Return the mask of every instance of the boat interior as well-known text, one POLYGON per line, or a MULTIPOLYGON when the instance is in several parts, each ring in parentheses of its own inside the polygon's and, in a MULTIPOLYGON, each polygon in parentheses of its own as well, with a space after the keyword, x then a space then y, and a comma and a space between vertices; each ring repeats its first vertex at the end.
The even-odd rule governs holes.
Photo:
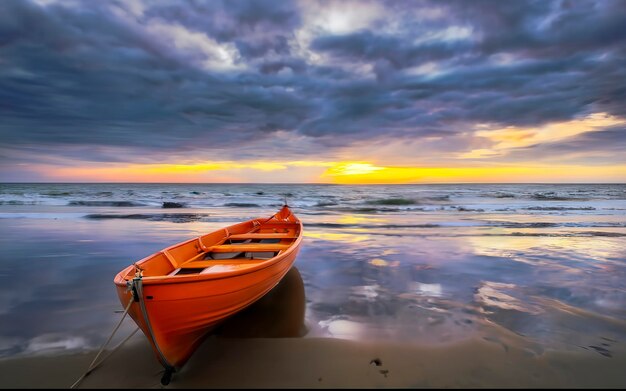
MULTIPOLYGON (((280 212, 276 217, 264 222, 257 220, 253 220, 230 226, 167 248, 139 261, 136 266, 141 268, 143 277, 149 279, 158 278, 220 273, 246 269, 267 261, 277 256, 291 247, 300 234, 300 223, 292 214, 281 217, 280 212)), ((135 274, 135 269, 131 268, 125 278, 132 279, 135 274)))

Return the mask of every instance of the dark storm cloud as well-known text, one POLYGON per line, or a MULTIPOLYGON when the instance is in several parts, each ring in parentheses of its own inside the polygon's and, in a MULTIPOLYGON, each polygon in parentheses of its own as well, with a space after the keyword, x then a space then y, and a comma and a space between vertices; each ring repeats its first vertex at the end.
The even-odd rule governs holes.
POLYGON ((256 131, 295 128, 307 107, 306 102, 281 90, 281 84, 290 83, 282 79, 259 80, 258 76, 240 77, 236 75, 216 76, 188 66, 164 47, 122 23, 106 10, 81 9, 75 12, 60 6, 46 9, 24 2, 8 2, 0 4, 2 14, 13 23, 2 23, 3 56, 11 61, 1 63, 0 90, 2 123, 0 127, 3 141, 9 144, 37 143, 42 144, 85 144, 149 146, 162 149, 179 148, 203 136, 233 130, 226 138, 199 141, 199 146, 228 144, 254 135, 256 131))
POLYGON ((472 5, 459 3, 458 15, 479 19, 478 29, 486 35, 479 45, 480 50, 487 54, 505 51, 517 51, 528 56, 566 56, 579 52, 605 50, 613 46, 622 47, 626 32, 623 27, 625 10, 622 1, 566 1, 555 2, 547 1, 523 2, 514 2, 503 7, 493 7, 493 1, 480 1, 472 5))
POLYGON ((313 42, 312 47, 315 50, 330 52, 332 55, 351 60, 366 61, 377 61, 382 60, 387 62, 397 69, 401 69, 424 62, 451 58, 456 53, 467 48, 470 45, 466 43, 434 44, 414 45, 407 42, 406 37, 396 36, 386 36, 367 31, 362 31, 351 34, 337 36, 333 35, 320 37, 313 42))
MULTIPOLYGON (((455 39, 414 41, 438 28, 436 22, 423 23, 419 19, 407 27, 403 35, 393 35, 365 30, 349 34, 320 36, 311 47, 348 62, 371 62, 380 81, 390 85, 383 92, 396 95, 398 91, 412 90, 416 93, 407 97, 417 104, 437 107, 441 114, 434 118, 436 122, 457 120, 500 123, 504 125, 536 125, 550 121, 567 120, 592 108, 620 115, 624 114, 623 102, 626 53, 626 10, 621 2, 536 2, 455 1, 451 2, 426 2, 421 5, 443 6, 447 17, 439 21, 439 29, 457 26, 472 30, 472 35, 455 39), (428 63, 436 61, 444 73, 428 80, 403 76, 400 70, 428 63)), ((412 3, 400 3, 410 9, 412 3)))
MULTIPOLYGON (((364 27, 342 32, 311 24, 310 12, 324 12, 336 3, 252 1, 143 2, 143 11, 137 11, 132 2, 53 2, 45 7, 28 1, 3 0, 0 4, 0 137, 6 147, 24 151, 34 145, 60 155, 60 146, 73 145, 73 157, 95 145, 101 147, 98 153, 85 153, 84 159, 106 160, 115 148, 142 150, 142 155, 168 156, 201 150, 237 153, 237 148, 253 144, 278 131, 307 136, 307 146, 327 150, 382 136, 416 139, 424 137, 466 134, 477 124, 532 126, 580 117, 595 111, 626 117, 626 8, 623 1, 466 1, 356 2, 350 5, 356 9, 374 4, 385 8, 364 27)), ((596 133, 593 148, 612 150, 614 143, 596 133)), ((585 150, 587 143, 572 141, 562 147, 585 150)), ((269 147, 249 158, 276 155, 269 147)), ((301 146, 294 145, 292 150, 301 153, 301 146)))

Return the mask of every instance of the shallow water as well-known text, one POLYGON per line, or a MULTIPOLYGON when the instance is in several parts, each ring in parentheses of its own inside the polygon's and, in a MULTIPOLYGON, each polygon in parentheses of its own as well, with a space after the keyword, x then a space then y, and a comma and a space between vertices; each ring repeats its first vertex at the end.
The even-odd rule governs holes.
MULTIPOLYGON (((437 345, 478 337, 501 344, 503 335, 512 335, 535 355, 547 350, 586 350, 610 358, 614 349, 626 343, 626 185, 412 185, 408 186, 91 184, 1 184, 0 197, 0 356, 8 356, 93 348, 102 344, 120 316, 113 313, 120 307, 112 281, 115 274, 129 264, 174 243, 246 219, 274 214, 285 197, 305 226, 305 238, 289 283, 242 317, 246 320, 223 327, 222 335, 257 335, 244 325, 255 324, 257 330, 275 329, 271 336, 288 336, 331 337, 359 340, 388 340, 437 345), (289 291, 303 285, 304 297, 289 291)), ((125 324, 122 335, 133 327, 130 321, 125 324)))

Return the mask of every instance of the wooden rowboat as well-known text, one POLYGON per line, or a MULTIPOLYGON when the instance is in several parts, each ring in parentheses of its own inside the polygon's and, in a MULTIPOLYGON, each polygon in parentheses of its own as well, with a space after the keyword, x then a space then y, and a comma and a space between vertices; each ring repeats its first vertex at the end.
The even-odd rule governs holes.
POLYGON ((114 280, 120 301, 151 343, 156 356, 166 370, 161 382, 167 384, 173 372, 181 368, 193 353, 206 335, 222 321, 258 300, 271 290, 289 270, 294 262, 302 240, 303 225, 285 204, 277 213, 268 218, 258 218, 233 225, 168 247, 129 266, 116 275, 114 280))

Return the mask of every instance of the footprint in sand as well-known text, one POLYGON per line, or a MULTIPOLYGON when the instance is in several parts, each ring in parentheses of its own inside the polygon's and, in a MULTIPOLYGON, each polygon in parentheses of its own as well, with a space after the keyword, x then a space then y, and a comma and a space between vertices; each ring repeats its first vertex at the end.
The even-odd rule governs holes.
MULTIPOLYGON (((370 361, 370 365, 374 365, 378 367, 382 366, 382 360, 378 358, 375 358, 370 361)), ((386 379, 389 372, 389 370, 385 369, 380 369, 379 371, 386 379)))

